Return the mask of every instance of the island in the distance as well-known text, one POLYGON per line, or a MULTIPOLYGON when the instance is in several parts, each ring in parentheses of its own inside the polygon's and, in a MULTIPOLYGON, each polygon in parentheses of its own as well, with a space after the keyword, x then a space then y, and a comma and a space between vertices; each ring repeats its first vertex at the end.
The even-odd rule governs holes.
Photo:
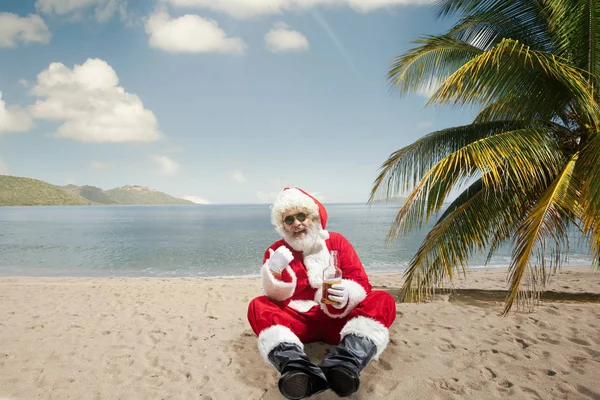
POLYGON ((145 186, 128 185, 106 191, 93 186, 78 186, 74 185, 58 186, 36 179, 4 175, 0 175, 0 206, 23 206, 46 205, 147 205, 170 204, 196 204, 191 201, 174 197, 167 194, 145 186))

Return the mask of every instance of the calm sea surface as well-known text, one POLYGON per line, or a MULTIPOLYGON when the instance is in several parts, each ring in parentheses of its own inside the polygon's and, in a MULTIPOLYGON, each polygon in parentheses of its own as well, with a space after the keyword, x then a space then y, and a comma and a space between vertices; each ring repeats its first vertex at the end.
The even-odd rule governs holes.
MULTIPOLYGON (((178 205, 174 206, 78 206, 56 207, 0 207, 0 275, 81 277, 86 276, 113 277, 134 276, 185 277, 244 276, 258 275, 264 250, 279 237, 270 223, 270 205, 178 205)), ((342 233, 352 243, 368 272, 397 272, 405 269, 427 232, 423 231, 401 239, 389 247, 384 244, 391 223, 398 209, 398 204, 377 205, 369 207, 362 204, 328 204, 327 208, 329 215, 328 230, 342 233)), ((591 265, 586 246, 581 245, 574 234, 568 265, 591 265)), ((510 249, 502 249, 487 267, 503 267, 508 265, 510 249)), ((484 257, 475 257, 471 267, 484 267, 484 257)))

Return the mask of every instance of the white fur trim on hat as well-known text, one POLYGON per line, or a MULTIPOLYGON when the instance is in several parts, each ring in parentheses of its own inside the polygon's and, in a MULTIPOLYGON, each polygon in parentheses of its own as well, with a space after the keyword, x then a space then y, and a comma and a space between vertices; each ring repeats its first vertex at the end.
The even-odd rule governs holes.
POLYGON ((297 335, 292 332, 289 328, 282 325, 273 325, 261 331, 258 337, 258 343, 259 351, 267 363, 270 363, 268 356, 271 351, 281 343, 290 343, 297 344, 302 349, 304 349, 304 345, 300 340, 297 335))
POLYGON ((292 278, 292 282, 284 282, 274 277, 268 265, 268 259, 261 269, 261 279, 263 291, 266 296, 277 301, 282 301, 289 298, 293 295, 296 285, 297 279, 293 270, 288 266, 285 268, 292 278))
POLYGON ((352 334, 371 340, 376 345, 377 351, 373 359, 378 360, 381 354, 387 346, 389 341, 389 330, 381 323, 372 318, 361 316, 353 318, 347 322, 340 332, 340 339, 343 339, 347 334, 352 334))
POLYGON ((366 298, 366 292, 364 288, 358 283, 354 281, 346 279, 342 279, 342 283, 348 288, 348 295, 349 293, 348 303, 345 308, 343 312, 339 314, 334 314, 330 313, 328 308, 326 304, 321 303, 322 297, 322 290, 318 290, 315 294, 315 301, 321 304, 321 308, 323 312, 327 315, 332 318, 343 318, 347 316, 356 306, 366 298))
POLYGON ((281 192, 278 196, 272 207, 271 214, 271 221, 272 223, 280 234, 285 235, 285 232, 283 224, 283 214, 287 211, 299 208, 305 208, 310 216, 313 218, 319 219, 319 207, 312 199, 301 191, 295 188, 291 188, 281 192))

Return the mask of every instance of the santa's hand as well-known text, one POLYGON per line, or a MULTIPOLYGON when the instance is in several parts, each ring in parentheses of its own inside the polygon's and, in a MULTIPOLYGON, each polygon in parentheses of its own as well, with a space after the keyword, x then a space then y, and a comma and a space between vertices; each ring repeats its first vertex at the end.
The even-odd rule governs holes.
POLYGON ((341 309, 347 306, 349 298, 349 292, 347 287, 342 283, 332 285, 332 287, 328 289, 328 299, 336 302, 340 304, 331 305, 337 309, 341 309))
POLYGON ((276 251, 269 249, 270 256, 268 263, 270 270, 277 273, 281 273, 286 266, 293 260, 293 256, 291 252, 288 248, 284 246, 280 246, 276 251))

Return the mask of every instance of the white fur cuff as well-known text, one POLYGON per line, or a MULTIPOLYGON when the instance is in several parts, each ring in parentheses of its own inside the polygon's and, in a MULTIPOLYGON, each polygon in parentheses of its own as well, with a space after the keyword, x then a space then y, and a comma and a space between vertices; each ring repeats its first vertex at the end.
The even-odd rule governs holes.
POLYGON ((281 343, 290 343, 297 344, 302 349, 304 349, 304 345, 300 340, 297 335, 292 332, 289 328, 282 325, 273 325, 261 331, 258 337, 258 345, 260 353, 267 363, 270 363, 268 356, 271 351, 281 343))
POLYGON ((293 295, 296 285, 296 276, 292 269, 288 266, 286 269, 292 278, 292 282, 284 282, 275 278, 268 266, 268 260, 263 266, 261 270, 261 280, 264 294, 271 299, 278 301, 282 301, 288 299, 293 295))
POLYGON ((319 305, 314 301, 312 300, 293 300, 289 302, 287 306, 299 312, 304 313, 308 311, 314 307, 319 305))
POLYGON ((366 298, 366 292, 364 288, 358 283, 352 280, 342 279, 342 283, 348 288, 349 296, 348 303, 343 312, 339 314, 334 314, 330 313, 328 308, 326 304, 321 303, 322 297, 322 290, 317 290, 315 297, 315 301, 321 304, 321 308, 325 314, 332 318, 343 318, 347 316, 356 306, 366 298))
POLYGON ((377 348, 377 351, 374 357, 376 361, 386 348, 389 341, 389 330, 382 324, 374 319, 362 316, 352 318, 352 319, 345 324, 340 333, 341 340, 342 338, 349 334, 354 334, 358 336, 366 338, 374 342, 377 348))

